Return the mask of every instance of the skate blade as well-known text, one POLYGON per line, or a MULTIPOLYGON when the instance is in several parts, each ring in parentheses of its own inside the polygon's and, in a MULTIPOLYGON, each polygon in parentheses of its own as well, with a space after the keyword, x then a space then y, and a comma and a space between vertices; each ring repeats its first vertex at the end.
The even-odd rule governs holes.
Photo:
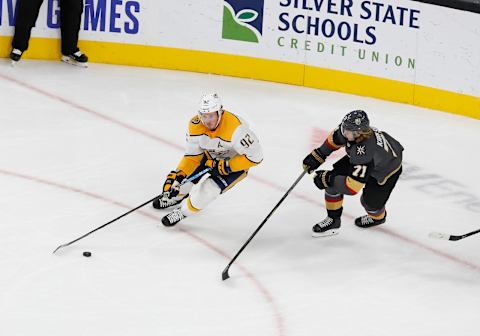
POLYGON ((331 229, 333 230, 328 230, 324 232, 312 232, 312 237, 316 238, 323 237, 327 237, 331 236, 336 235, 340 232, 339 231, 338 229, 331 229))
POLYGON ((10 62, 10 66, 14 68, 18 63, 18 61, 15 61, 11 60, 10 62))
POLYGON ((88 63, 80 63, 73 60, 69 57, 65 56, 62 56, 61 61, 68 64, 76 66, 83 68, 88 68, 88 63))

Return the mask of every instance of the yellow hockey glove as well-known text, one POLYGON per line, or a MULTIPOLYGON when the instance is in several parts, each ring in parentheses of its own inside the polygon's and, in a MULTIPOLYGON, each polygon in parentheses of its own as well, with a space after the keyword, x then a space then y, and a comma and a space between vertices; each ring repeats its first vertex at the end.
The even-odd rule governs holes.
POLYGON ((163 197, 171 198, 176 196, 178 195, 181 182, 186 178, 186 174, 182 171, 181 170, 177 171, 172 171, 168 174, 163 186, 163 197))

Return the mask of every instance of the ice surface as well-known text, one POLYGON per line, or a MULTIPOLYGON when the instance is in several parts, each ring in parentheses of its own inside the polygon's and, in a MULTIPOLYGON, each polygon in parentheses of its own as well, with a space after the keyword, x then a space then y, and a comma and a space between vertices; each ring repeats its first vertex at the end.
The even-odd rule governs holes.
POLYGON ((447 335, 476 336, 480 333, 478 318, 480 303, 480 234, 457 242, 430 239, 431 230, 459 235, 479 228, 480 198, 479 159, 480 121, 472 119, 390 102, 287 85, 193 73, 93 64, 86 70, 55 62, 24 61, 13 68, 0 63, 0 247, 0 335, 76 335, 169 335, 241 335, 430 336, 447 335), (358 197, 346 197, 341 233, 331 238, 311 238, 311 227, 325 216, 322 194, 307 175, 274 214, 230 269, 231 279, 221 282, 221 271, 299 175, 303 157, 332 130, 349 110, 366 109, 373 125, 390 133, 404 145, 404 173, 388 204, 387 224, 362 231, 353 225, 353 218, 364 213, 358 197), (188 218, 172 229, 161 227, 160 219, 165 213, 147 206, 53 255, 51 251, 150 199, 160 192, 166 174, 175 167, 182 154, 184 134, 189 118, 194 115, 201 94, 215 90, 222 96, 225 108, 246 118, 259 136, 265 152, 265 161, 251 171, 248 177, 197 216, 188 218), (82 257, 82 251, 92 251, 91 258, 82 257))

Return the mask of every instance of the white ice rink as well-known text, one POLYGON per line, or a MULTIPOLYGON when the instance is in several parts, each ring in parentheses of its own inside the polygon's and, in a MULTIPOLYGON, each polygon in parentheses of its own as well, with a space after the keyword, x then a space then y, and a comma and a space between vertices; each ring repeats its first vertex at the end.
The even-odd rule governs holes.
POLYGON ((402 104, 299 87, 211 75, 93 64, 86 70, 55 62, 23 61, 15 69, 0 63, 0 336, 47 336, 175 336, 179 335, 280 336, 480 336, 480 234, 455 242, 429 239, 428 233, 434 230, 458 235, 479 228, 480 196, 479 163, 480 121, 402 104), (358 196, 347 197, 340 235, 328 238, 311 238, 311 227, 325 216, 323 194, 306 175, 229 270, 232 278, 221 282, 221 272, 301 172, 301 160, 352 109, 365 108, 373 125, 390 133, 404 145, 404 173, 387 206, 387 224, 363 231, 352 224, 355 217, 364 214, 358 196), (227 109, 246 118, 260 138, 266 156, 262 165, 252 169, 248 177, 195 217, 189 217, 173 228, 164 228, 159 221, 164 213, 147 206, 53 255, 52 251, 59 245, 71 241, 159 194, 165 177, 181 158, 188 119, 195 114, 200 95, 209 91, 218 91, 227 109), (82 251, 92 251, 92 258, 82 257, 82 251))

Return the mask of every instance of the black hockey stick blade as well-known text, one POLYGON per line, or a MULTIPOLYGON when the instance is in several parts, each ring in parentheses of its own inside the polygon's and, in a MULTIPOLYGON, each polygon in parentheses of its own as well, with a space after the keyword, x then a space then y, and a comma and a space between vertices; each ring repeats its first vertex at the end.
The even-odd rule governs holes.
POLYGON ((53 255, 54 254, 60 249, 69 245, 70 244, 63 244, 59 246, 53 251, 53 255))
POLYGON ((224 281, 228 279, 230 277, 228 272, 229 268, 229 266, 227 266, 222 273, 222 280, 224 281))
POLYGON ((475 234, 480 233, 480 229, 461 235, 450 235, 438 232, 431 232, 429 235, 430 238, 448 240, 453 241, 457 241, 465 238, 475 234))

